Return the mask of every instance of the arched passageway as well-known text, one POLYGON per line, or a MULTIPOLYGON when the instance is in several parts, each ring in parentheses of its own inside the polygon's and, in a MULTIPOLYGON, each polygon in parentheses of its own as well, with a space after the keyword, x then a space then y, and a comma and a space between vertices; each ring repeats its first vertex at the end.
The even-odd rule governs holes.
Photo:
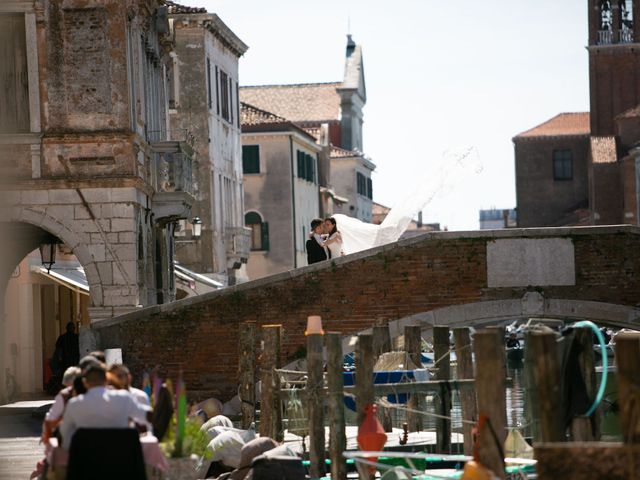
POLYGON ((50 381, 53 374, 50 361, 53 355, 57 338, 65 329, 66 323, 71 322, 77 327, 89 325, 90 288, 83 267, 72 249, 65 243, 64 239, 40 227, 24 222, 3 222, 0 226, 2 230, 2 256, 0 266, 0 400, 9 400, 21 395, 41 392, 50 381), (56 262, 50 271, 43 267, 39 247, 44 244, 55 245, 56 262))

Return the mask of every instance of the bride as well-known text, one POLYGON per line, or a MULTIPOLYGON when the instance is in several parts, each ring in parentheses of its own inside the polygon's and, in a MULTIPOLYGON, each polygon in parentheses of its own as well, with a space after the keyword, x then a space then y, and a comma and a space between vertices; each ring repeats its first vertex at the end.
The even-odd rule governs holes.
POLYGON ((462 178, 481 173, 482 167, 476 147, 464 147, 445 152, 437 169, 426 177, 421 179, 409 194, 393 207, 382 223, 378 225, 363 222, 355 218, 340 214, 334 214, 332 218, 334 225, 336 221, 340 226, 342 254, 348 254, 397 241, 409 225, 414 215, 435 199, 447 195, 462 178))
POLYGON ((323 246, 328 248, 330 252, 332 259, 344 255, 343 248, 343 242, 341 233, 337 230, 337 222, 333 217, 329 217, 324 220, 324 226, 327 233, 327 239, 323 242, 323 246))

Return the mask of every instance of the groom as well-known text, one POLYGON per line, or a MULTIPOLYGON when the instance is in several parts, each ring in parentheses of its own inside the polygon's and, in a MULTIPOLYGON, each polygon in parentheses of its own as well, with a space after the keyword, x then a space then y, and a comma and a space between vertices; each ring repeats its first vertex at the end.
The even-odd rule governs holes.
POLYGON ((322 219, 315 218, 311 223, 312 236, 306 242, 307 260, 309 265, 331 258, 328 248, 322 246, 323 240, 322 235, 324 232, 324 223, 322 219))

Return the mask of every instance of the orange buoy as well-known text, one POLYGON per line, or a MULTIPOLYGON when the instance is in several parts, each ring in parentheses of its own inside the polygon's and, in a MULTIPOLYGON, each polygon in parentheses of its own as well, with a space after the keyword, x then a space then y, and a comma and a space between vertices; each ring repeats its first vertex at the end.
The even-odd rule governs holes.
MULTIPOLYGON (((365 405, 365 416, 358 430, 357 440, 359 448, 364 451, 381 451, 386 442, 387 438, 383 427, 375 414, 377 407, 373 404, 365 405)), ((375 463, 379 457, 370 457, 366 459, 375 463)), ((371 465, 369 469, 372 474, 377 470, 371 465)))

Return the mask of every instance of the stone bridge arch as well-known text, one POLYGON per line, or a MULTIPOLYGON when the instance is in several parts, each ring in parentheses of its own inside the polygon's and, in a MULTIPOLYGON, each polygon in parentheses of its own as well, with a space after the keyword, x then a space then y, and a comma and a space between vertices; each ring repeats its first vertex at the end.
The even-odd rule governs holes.
MULTIPOLYGON (((444 307, 408 316, 388 322, 390 333, 392 339, 402 335, 406 325, 420 325, 423 331, 431 329, 435 326, 462 327, 472 327, 477 328, 521 319, 525 320, 536 317, 560 319, 569 322, 589 320, 599 325, 611 327, 636 329, 640 328, 640 308, 624 305, 593 301, 569 299, 546 298, 538 292, 527 292, 521 299, 511 299, 475 302, 444 307)), ((353 334, 345 336, 342 350, 348 353, 353 351, 353 334)), ((357 333, 370 333, 372 329, 368 328, 357 333)))

